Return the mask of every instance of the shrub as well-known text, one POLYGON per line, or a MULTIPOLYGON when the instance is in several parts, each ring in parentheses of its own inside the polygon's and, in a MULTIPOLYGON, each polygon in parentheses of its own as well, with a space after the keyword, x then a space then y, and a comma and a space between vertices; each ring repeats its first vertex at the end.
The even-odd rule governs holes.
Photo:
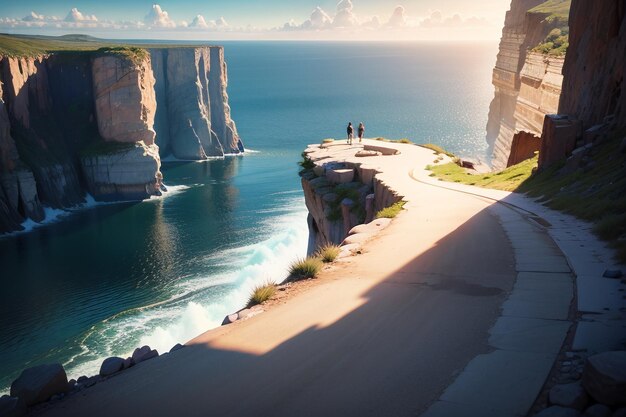
POLYGON ((306 257, 308 258, 300 259, 296 260, 290 267, 290 275, 297 280, 297 279, 314 278, 318 274, 321 269, 323 265, 322 261, 316 257, 306 257))
POLYGON ((253 290, 251 294, 247 305, 248 307, 263 303, 271 298, 275 294, 276 290, 276 285, 273 283, 268 283, 264 284, 257 285, 253 290))
POLYGON ((393 218, 397 216, 403 208, 403 206, 407 203, 403 201, 399 201, 388 207, 383 209, 376 213, 376 218, 393 218))
POLYGON ((303 159, 303 160, 298 163, 303 169, 304 170, 308 170, 314 168, 315 165, 313 161, 309 158, 307 154, 303 152, 301 155, 303 159))
POLYGON ((341 248, 337 245, 331 244, 327 244, 322 247, 317 251, 317 255, 323 262, 328 263, 334 262, 337 258, 341 252, 341 248))

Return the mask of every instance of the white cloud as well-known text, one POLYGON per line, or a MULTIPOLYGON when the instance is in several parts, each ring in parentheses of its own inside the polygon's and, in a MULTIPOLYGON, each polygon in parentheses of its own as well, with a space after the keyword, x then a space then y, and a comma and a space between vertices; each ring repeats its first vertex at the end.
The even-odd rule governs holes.
POLYGON ((37 12, 31 11, 29 15, 28 15, 21 19, 24 21, 30 22, 35 21, 44 21, 46 16, 42 15, 35 13, 37 12))
POLYGON ((379 17, 375 15, 361 24, 361 26, 365 28, 376 29, 380 28, 381 26, 380 18, 379 17))
POLYGON ((224 18, 225 17, 220 17, 215 23, 218 28, 225 28, 229 26, 227 22, 224 18))
POLYGON ((419 28, 452 28, 475 27, 479 27, 488 25, 486 19, 473 16, 466 18, 463 17, 459 14, 455 14, 451 16, 444 17, 441 11, 435 10, 430 13, 430 15, 419 22, 419 28))
POLYGON ((208 29, 209 27, 205 20, 205 19, 202 15, 198 14, 193 20, 189 27, 193 28, 208 29))
POLYGON ((157 4, 153 4, 151 9, 149 13, 144 17, 144 21, 147 25, 151 27, 162 28, 175 28, 176 24, 169 16, 167 11, 162 10, 161 6, 157 4))
POLYGON ((404 7, 399 5, 394 10, 387 24, 391 27, 402 27, 406 26, 407 22, 406 16, 405 15, 405 11, 404 7))
POLYGON ((353 27, 359 24, 358 18, 356 16, 353 11, 354 8, 351 0, 341 0, 337 5, 337 12, 334 18, 333 23, 333 27, 353 27))
POLYGON ((86 15, 82 13, 76 8, 72 8, 63 21, 68 22, 72 22, 76 23, 81 22, 97 22, 98 20, 96 16, 94 15, 86 15))

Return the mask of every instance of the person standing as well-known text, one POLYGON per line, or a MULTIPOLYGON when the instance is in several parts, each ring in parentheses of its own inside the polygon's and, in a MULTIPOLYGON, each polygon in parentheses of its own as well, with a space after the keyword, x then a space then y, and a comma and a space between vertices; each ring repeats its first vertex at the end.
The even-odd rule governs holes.
POLYGON ((347 128, 347 143, 351 145, 352 144, 353 136, 353 127, 351 122, 349 122, 347 128))
POLYGON ((363 122, 360 122, 358 129, 359 144, 360 142, 361 144, 365 130, 365 128, 363 122))

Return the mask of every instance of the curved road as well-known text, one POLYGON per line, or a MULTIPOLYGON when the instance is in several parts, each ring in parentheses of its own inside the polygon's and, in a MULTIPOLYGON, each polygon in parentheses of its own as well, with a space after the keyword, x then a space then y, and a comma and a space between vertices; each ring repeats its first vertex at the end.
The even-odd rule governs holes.
POLYGON ((492 201, 416 182, 408 176, 412 168, 432 163, 433 153, 422 148, 405 146, 399 157, 379 157, 383 178, 408 199, 407 209, 375 239, 367 244, 363 254, 339 263, 323 274, 316 285, 254 318, 210 331, 188 343, 189 347, 143 363, 35 414, 49 416, 344 416, 417 416, 434 404, 472 359, 481 354, 489 353, 488 332, 496 320, 516 278, 515 261, 510 243, 497 218, 489 209, 492 201))

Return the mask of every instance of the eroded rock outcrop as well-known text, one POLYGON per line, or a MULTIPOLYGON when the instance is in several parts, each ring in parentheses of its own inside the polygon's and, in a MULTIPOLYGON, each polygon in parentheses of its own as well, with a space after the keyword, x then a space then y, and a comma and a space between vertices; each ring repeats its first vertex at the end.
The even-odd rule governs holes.
POLYGON ((160 171, 160 159, 158 147, 154 142, 156 133, 153 128, 156 109, 156 101, 154 89, 155 82, 149 56, 136 62, 121 56, 105 56, 94 58, 92 67, 96 116, 100 136, 114 146, 102 148, 93 154, 83 155, 81 160, 89 192, 98 199, 111 201, 120 200, 138 200, 160 193, 162 175, 160 171), (115 146, 115 144, 128 144, 128 146, 115 146))
MULTIPOLYGON (((532 52, 532 48, 538 45, 559 23, 546 17, 546 13, 528 12, 546 0, 512 0, 511 9, 507 12, 496 65, 493 71, 493 84, 495 88, 495 94, 490 106, 487 128, 487 140, 493 168, 502 169, 508 166, 512 147, 522 141, 527 148, 532 141, 525 140, 529 134, 539 138, 541 134, 544 115, 557 112, 562 79, 561 72, 564 58, 537 52, 532 52), (526 137, 515 140, 515 135, 521 132, 526 137)), ((522 155, 523 151, 512 150, 518 155, 522 155)))
POLYGON ((227 79, 223 48, 219 47, 199 47, 197 48, 175 48, 150 50, 156 81, 157 114, 156 121, 158 142, 162 148, 162 155, 171 154, 177 158, 188 160, 199 160, 243 151, 243 146, 230 115, 230 109, 226 92, 227 79), (161 143, 162 131, 164 136, 161 143))
MULTIPOLYGON (((399 201, 403 198, 376 175, 380 172, 366 163, 357 163, 340 159, 328 158, 325 153, 317 154, 322 148, 317 145, 309 145, 304 154, 306 159, 311 166, 300 173, 308 213, 309 238, 309 253, 326 244, 350 244, 347 238, 355 226, 371 222, 377 212, 399 201)), ((379 149, 397 152, 393 149, 379 147, 379 149)))
POLYGON ((103 140, 121 142, 136 142, 141 141, 147 145, 153 144, 156 134, 153 128, 156 106, 154 83, 155 83, 150 60, 146 59, 136 63, 118 56, 103 56, 94 59, 92 68, 95 104, 99 132, 103 140))

